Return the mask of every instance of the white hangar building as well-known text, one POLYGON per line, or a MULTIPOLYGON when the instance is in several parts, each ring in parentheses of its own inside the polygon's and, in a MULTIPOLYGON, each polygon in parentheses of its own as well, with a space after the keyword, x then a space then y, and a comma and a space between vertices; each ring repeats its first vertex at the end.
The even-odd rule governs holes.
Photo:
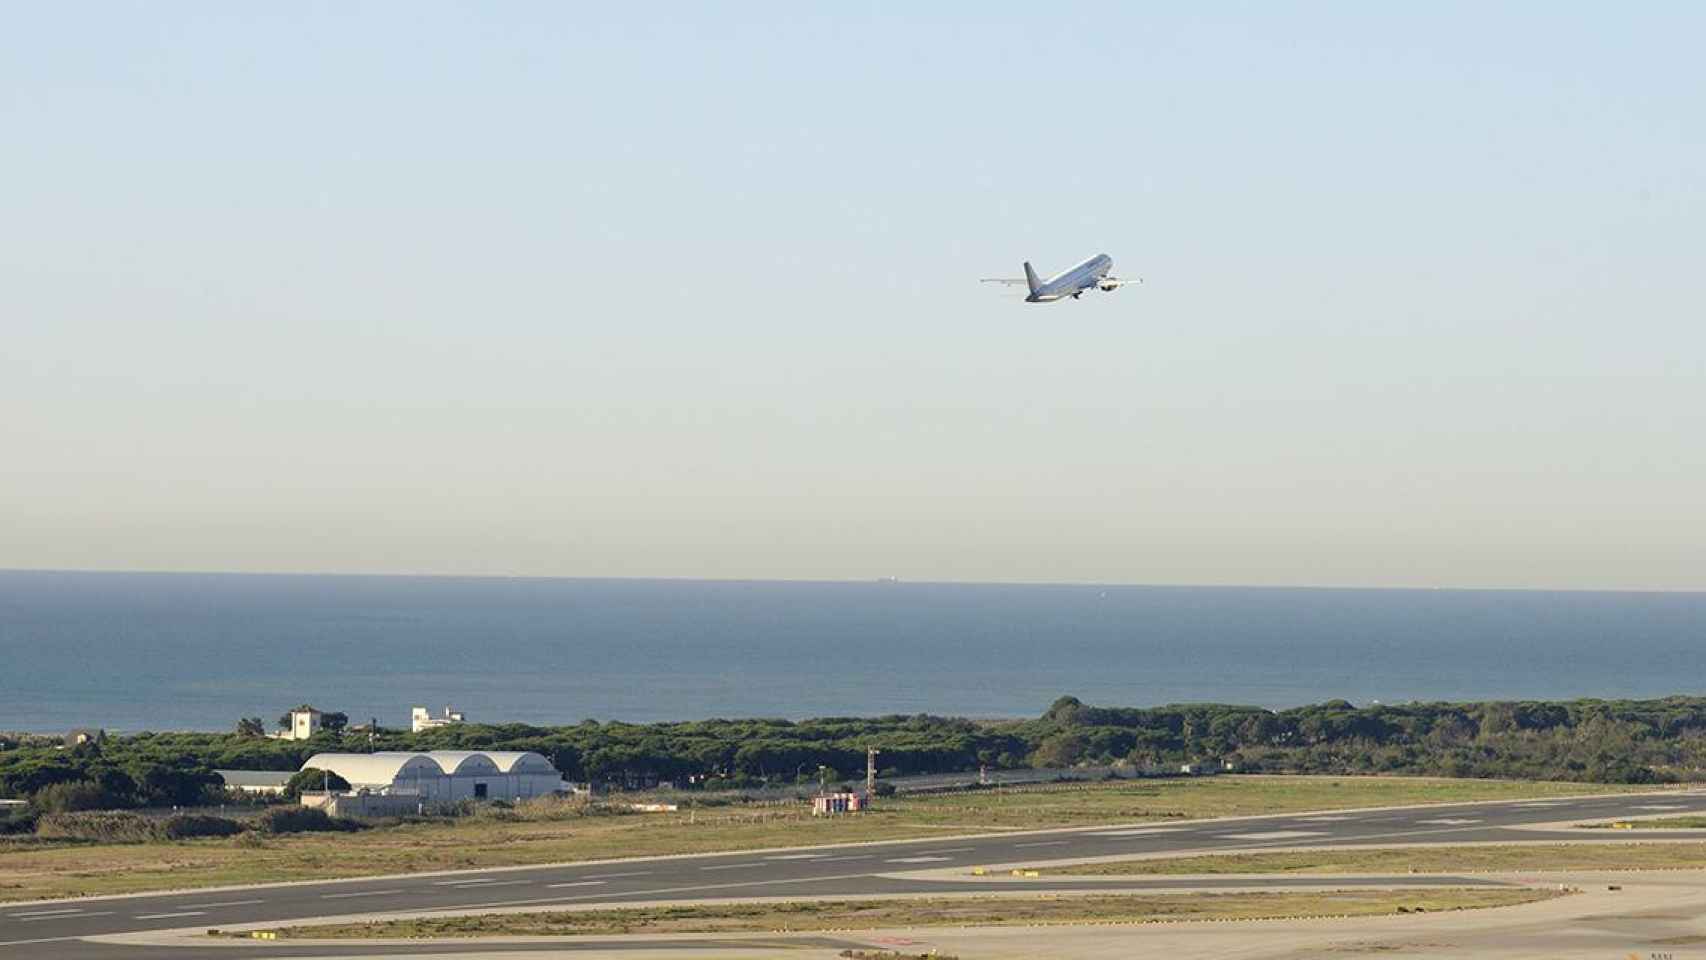
POLYGON ((417 798, 422 802, 443 802, 470 799, 512 800, 553 794, 567 789, 559 773, 544 756, 533 752, 464 751, 433 751, 429 752, 323 753, 310 757, 302 767, 332 771, 348 782, 353 791, 392 796, 417 798))

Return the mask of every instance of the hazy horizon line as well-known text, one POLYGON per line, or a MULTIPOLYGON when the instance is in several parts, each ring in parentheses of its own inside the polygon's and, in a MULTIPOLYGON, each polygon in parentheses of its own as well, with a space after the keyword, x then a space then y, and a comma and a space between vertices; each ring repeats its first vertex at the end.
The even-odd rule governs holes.
POLYGON ((628 582, 641 583, 960 586, 965 587, 1047 587, 1113 589, 1218 589, 1364 592, 1547 593, 1594 594, 1706 594, 1706 588, 1580 587, 1412 585, 1349 585, 1310 583, 1278 584, 1171 582, 996 580, 911 579, 879 575, 867 578, 652 576, 340 571, 266 570, 220 570, 177 568, 50 568, 0 567, 0 575, 24 574, 322 578, 628 582))

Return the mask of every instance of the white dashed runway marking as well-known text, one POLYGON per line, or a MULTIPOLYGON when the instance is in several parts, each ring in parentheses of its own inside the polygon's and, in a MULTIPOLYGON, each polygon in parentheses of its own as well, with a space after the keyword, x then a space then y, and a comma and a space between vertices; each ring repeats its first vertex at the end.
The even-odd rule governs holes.
POLYGON ((1167 834, 1181 832, 1187 828, 1175 828, 1161 827, 1159 828, 1137 828, 1118 830, 1089 832, 1087 836, 1106 837, 1134 837, 1167 834))
POLYGON ((1456 826, 1476 824, 1483 822, 1481 819, 1461 818, 1438 818, 1417 821, 1418 824, 1427 825, 1437 825, 1456 826))
POLYGON ((947 861, 953 858, 942 856, 914 856, 916 857, 896 858, 887 860, 884 862, 893 863, 921 863, 947 861))
POLYGON ((1280 840, 1327 836, 1327 832, 1319 831, 1281 830, 1238 834, 1230 834, 1218 835, 1223 839, 1248 840, 1280 840))
POLYGON ((555 889, 555 888, 578 887, 598 885, 604 885, 607 881, 597 880, 585 880, 579 881, 550 884, 546 887, 555 889))

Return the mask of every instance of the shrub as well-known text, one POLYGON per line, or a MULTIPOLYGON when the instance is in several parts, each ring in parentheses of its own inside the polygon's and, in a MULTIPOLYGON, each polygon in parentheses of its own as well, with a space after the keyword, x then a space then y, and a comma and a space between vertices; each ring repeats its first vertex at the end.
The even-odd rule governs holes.
POLYGON ((262 813, 255 819, 255 829, 268 834, 339 831, 349 832, 361 829, 361 825, 353 820, 345 818, 334 818, 321 809, 297 806, 291 807, 276 807, 262 813))
POLYGON ((891 797, 895 795, 897 791, 895 785, 884 781, 880 781, 874 784, 873 793, 878 797, 891 797))
POLYGON ((160 838, 159 824, 139 814, 126 812, 63 812, 42 814, 39 818, 36 829, 37 836, 49 839, 72 839, 116 843, 142 843, 160 838))
POLYGON ((231 836, 244 831, 244 826, 238 821, 223 817, 207 815, 179 814, 162 821, 158 824, 160 836, 166 839, 181 839, 195 837, 220 837, 231 836))
POLYGON ((17 834, 25 834, 33 832, 36 828, 37 814, 29 809, 9 809, 0 813, 0 835, 17 834))
POLYGON ((98 783, 91 780, 78 780, 50 784, 36 791, 31 797, 32 806, 38 811, 44 813, 60 813, 89 810, 106 809, 121 805, 118 798, 113 796, 98 783))

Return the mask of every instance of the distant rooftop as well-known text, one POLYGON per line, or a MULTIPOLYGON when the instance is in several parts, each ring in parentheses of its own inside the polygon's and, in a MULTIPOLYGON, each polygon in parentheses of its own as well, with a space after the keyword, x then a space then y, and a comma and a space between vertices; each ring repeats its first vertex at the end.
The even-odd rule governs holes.
POLYGON ((297 771, 243 770, 214 770, 213 772, 221 777, 226 785, 234 788, 283 787, 297 771))

